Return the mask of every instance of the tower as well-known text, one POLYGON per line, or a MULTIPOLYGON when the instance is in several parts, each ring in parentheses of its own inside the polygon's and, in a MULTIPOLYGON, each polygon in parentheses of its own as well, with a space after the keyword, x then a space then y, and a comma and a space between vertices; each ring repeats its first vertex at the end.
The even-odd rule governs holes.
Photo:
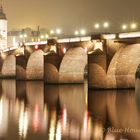
POLYGON ((7 19, 5 13, 3 12, 2 1, 3 0, 1 0, 0 11, 0 50, 2 50, 7 48, 7 19))

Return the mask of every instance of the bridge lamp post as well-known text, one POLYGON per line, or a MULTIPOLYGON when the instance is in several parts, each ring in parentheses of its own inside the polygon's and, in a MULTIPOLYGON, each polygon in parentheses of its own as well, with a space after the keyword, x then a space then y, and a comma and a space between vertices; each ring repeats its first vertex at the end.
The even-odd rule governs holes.
POLYGON ((82 36, 86 34, 86 30, 85 29, 81 29, 80 32, 80 33, 82 36))
POLYGON ((46 37, 43 35, 40 36, 41 40, 42 40, 46 37))
POLYGON ((75 36, 78 36, 79 35, 79 31, 76 30, 74 33, 75 36))
POLYGON ((109 29, 109 23, 108 22, 104 22, 103 24, 104 30, 105 28, 105 32, 106 34, 108 27, 109 29))
POLYGON ((127 29, 127 25, 125 24, 122 25, 122 30, 126 30, 127 29))
POLYGON ((48 33, 47 35, 46 33, 45 38, 48 39, 49 37, 48 33))
POLYGON ((99 30, 100 26, 97 22, 94 26, 94 28, 96 31, 99 30))
POLYGON ((137 28, 137 24, 136 23, 132 23, 130 26, 131 29, 134 30, 137 28))
POLYGON ((100 27, 100 25, 98 23, 94 25, 95 30, 96 29, 99 29, 100 27))
POLYGON ((50 30, 50 35, 53 36, 55 32, 53 31, 55 30, 50 30))
POLYGON ((61 29, 57 28, 59 29, 56 29, 56 34, 61 34, 61 29))

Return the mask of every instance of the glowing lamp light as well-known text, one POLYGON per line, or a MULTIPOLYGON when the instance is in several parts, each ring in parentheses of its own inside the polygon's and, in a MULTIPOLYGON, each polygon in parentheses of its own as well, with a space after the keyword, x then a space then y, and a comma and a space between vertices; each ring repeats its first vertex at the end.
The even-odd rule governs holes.
POLYGON ((79 31, 75 31, 74 33, 75 35, 79 35, 79 31))
POLYGON ((28 37, 27 36, 27 34, 24 34, 24 38, 28 37))
POLYGON ((98 23, 94 25, 95 29, 99 29, 100 25, 98 23))
POLYGON ((54 34, 54 30, 50 30, 50 34, 54 34))
POLYGON ((63 48, 63 52, 65 55, 66 51, 66 48, 63 48))
POLYGON ((47 34, 44 36, 47 38, 50 36, 47 34))
POLYGON ((59 34, 61 34, 61 29, 56 29, 56 33, 59 34))
POLYGON ((21 38, 23 38, 23 35, 18 36, 21 38))
POLYGON ((37 50, 39 47, 37 43, 35 46, 35 50, 37 50))
POLYGON ((80 33, 81 35, 85 35, 86 33, 85 29, 81 29, 80 33))
POLYGON ((43 39, 44 39, 44 35, 41 35, 40 38, 43 39))
POLYGON ((108 22, 104 22, 103 26, 104 28, 108 28, 109 27, 109 23, 108 22))
POLYGON ((125 30, 127 29, 127 25, 125 23, 123 26, 122 24, 122 29, 125 30))
POLYGON ((131 29, 136 29, 137 28, 137 24, 136 23, 132 23, 131 25, 131 29))

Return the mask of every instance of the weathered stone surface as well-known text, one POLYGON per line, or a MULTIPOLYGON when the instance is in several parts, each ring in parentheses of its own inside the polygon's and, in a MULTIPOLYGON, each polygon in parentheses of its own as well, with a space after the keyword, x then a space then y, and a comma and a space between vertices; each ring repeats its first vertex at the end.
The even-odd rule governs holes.
POLYGON ((85 53, 83 48, 79 47, 75 47, 77 48, 70 48, 67 52, 63 58, 63 59, 60 66, 59 73, 59 82, 62 83, 83 83, 84 81, 84 70, 87 63, 87 57, 86 53, 85 53))
POLYGON ((43 54, 44 54, 42 50, 38 50, 38 51, 33 52, 29 58, 27 65, 26 72, 26 78, 30 80, 36 79, 39 80, 44 78, 44 58, 43 54))
POLYGON ((89 64, 89 68, 88 73, 89 71, 88 76, 89 74, 88 83, 90 88, 106 88, 107 83, 106 74, 105 70, 99 65, 94 63, 90 63, 92 64, 89 64))
POLYGON ((59 81, 59 74, 57 68, 53 65, 49 63, 46 63, 45 66, 45 81, 48 83, 58 83, 59 81))
POLYGON ((138 66, 140 62, 140 44, 132 44, 134 45, 129 45, 125 47, 121 47, 116 53, 113 58, 110 64, 107 72, 108 82, 108 88, 128 88, 135 87, 135 74, 138 66))
POLYGON ((15 77, 16 75, 16 59, 14 55, 9 55, 9 57, 8 55, 4 61, 2 68, 2 76, 7 77, 15 77))
POLYGON ((140 63, 136 71, 135 77, 139 79, 140 79, 140 63))
POLYGON ((91 88, 106 88, 107 83, 106 74, 106 56, 102 51, 98 50, 92 53, 93 54, 88 55, 88 86, 91 88))
POLYGON ((26 70, 22 67, 18 65, 16 67, 16 79, 21 80, 26 80, 26 70))

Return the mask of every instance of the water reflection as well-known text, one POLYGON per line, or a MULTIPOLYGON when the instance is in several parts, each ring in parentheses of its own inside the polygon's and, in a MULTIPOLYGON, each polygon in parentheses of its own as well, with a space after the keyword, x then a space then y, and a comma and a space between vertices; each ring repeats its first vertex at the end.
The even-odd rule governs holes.
MULTIPOLYGON (((95 123, 94 128, 95 126, 100 124, 100 127, 103 127, 97 129, 98 131, 101 129, 105 131, 103 131, 97 132, 101 134, 98 137, 94 135, 92 136, 94 140, 95 139, 102 139, 104 133, 105 140, 107 140, 114 139, 112 140, 121 139, 136 140, 140 139, 140 113, 138 109, 138 106, 135 99, 136 99, 137 94, 140 94, 140 93, 139 89, 136 95, 134 90, 113 90, 108 91, 89 91, 89 110, 92 116, 92 122, 95 123)), ((92 131, 94 131, 93 134, 95 133, 95 130, 92 131)))
POLYGON ((140 80, 136 80, 136 92, 133 90, 89 90, 87 94, 87 85, 80 84, 78 85, 44 85, 42 81, 17 82, 13 80, 3 80, 0 84, 0 139, 11 140, 19 140, 23 139, 28 140, 37 140, 39 139, 44 140, 48 139, 49 140, 99 140, 140 140, 140 86, 140 80))

